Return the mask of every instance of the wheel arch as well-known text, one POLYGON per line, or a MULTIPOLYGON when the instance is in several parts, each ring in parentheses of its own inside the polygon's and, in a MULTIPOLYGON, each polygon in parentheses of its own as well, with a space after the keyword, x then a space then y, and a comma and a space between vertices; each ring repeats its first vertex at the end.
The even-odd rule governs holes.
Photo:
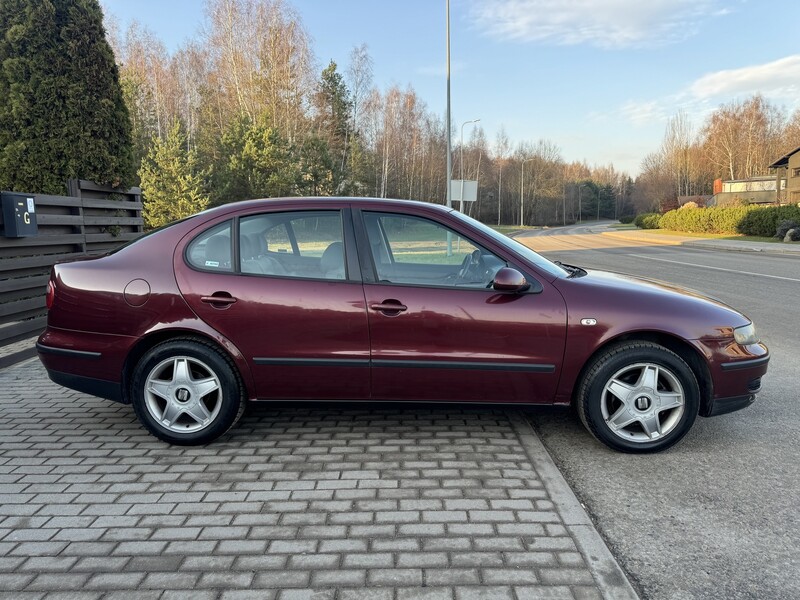
POLYGON ((254 398, 254 392, 253 383, 246 360, 236 347, 226 339, 222 339, 205 332, 187 329, 154 330, 143 337, 132 347, 125 360, 122 373, 122 385, 123 401, 126 405, 131 403, 131 385, 135 368, 143 356, 152 348, 167 341, 181 339, 192 340, 211 345, 228 357, 236 369, 240 380, 244 388, 245 398, 254 398))
POLYGON ((700 390, 700 400, 699 415, 708 416, 712 402, 713 390, 713 381, 707 364, 699 350, 689 342, 676 336, 662 332, 654 331, 637 331, 625 333, 610 339, 597 348, 586 360, 574 382, 570 401, 574 404, 577 399, 578 392, 589 369, 599 355, 605 352, 608 348, 622 343, 640 341, 658 344, 675 353, 685 361, 696 377, 700 390))

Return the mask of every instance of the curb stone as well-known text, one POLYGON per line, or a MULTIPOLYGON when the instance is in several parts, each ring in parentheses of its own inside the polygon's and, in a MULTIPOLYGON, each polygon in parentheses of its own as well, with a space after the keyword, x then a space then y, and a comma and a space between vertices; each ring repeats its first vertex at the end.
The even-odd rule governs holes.
POLYGON ((539 475, 552 500, 557 507, 565 526, 584 558, 603 598, 610 600, 639 600, 639 596, 597 530, 583 507, 566 481, 530 424, 521 413, 512 413, 512 425, 535 470, 539 475))

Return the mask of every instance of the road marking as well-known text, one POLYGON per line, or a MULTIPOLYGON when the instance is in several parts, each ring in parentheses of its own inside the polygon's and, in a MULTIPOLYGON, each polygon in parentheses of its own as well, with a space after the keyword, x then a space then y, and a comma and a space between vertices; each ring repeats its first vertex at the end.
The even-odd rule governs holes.
POLYGON ((800 279, 759 273, 749 272, 733 269, 703 265, 654 257, 646 255, 629 254, 629 256, 662 262, 677 264, 684 266, 692 266, 700 268, 749 275, 774 279, 796 282, 800 283, 800 279))

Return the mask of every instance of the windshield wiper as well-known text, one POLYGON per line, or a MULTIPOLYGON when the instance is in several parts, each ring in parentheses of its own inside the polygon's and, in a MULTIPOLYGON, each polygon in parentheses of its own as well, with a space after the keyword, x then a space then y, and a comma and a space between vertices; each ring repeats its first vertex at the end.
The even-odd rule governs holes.
POLYGON ((561 261, 554 261, 556 265, 560 266, 569 272, 569 278, 576 277, 581 277, 587 274, 587 273, 583 268, 576 266, 562 263, 561 261))

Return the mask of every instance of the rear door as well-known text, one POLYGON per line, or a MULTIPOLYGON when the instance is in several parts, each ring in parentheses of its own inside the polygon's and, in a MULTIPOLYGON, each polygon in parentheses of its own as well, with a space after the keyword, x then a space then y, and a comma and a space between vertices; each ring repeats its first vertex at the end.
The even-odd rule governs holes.
POLYGON ((370 391, 368 324, 359 268, 357 264, 349 208, 336 209, 278 210, 241 216, 199 233, 188 245, 184 256, 175 257, 189 267, 176 268, 179 285, 186 299, 198 316, 234 343, 245 356, 251 367, 259 397, 265 399, 367 399, 370 391))
POLYGON ((497 293, 490 287, 496 270, 508 264, 505 259, 432 219, 375 211, 365 211, 357 219, 361 243, 370 248, 372 260, 364 269, 366 297, 371 339, 373 397, 377 399, 406 400, 552 403, 563 359, 566 328, 566 309, 562 296, 548 284, 533 281, 532 292, 517 294, 497 293))

